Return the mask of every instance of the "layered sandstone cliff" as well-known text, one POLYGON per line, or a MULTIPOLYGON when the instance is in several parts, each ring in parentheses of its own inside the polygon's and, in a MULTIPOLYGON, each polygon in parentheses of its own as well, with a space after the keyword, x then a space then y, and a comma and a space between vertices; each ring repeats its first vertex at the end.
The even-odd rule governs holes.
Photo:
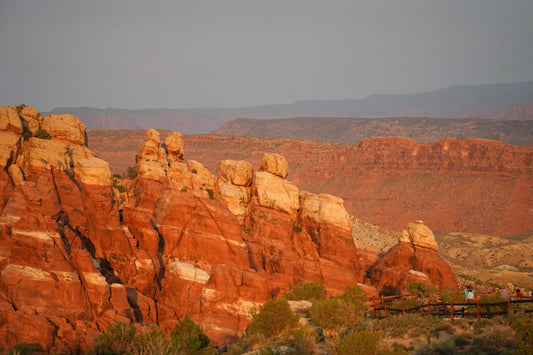
MULTIPOLYGON (((253 308, 300 282, 315 281, 323 282, 330 294, 343 293, 345 286, 365 282, 380 287, 387 282, 400 290, 405 283, 402 275, 391 281, 367 276, 380 274, 379 253, 353 243, 352 222, 342 199, 330 195, 305 193, 287 179, 289 168, 287 160, 279 154, 263 154, 257 171, 246 161, 228 160, 220 162, 220 176, 214 175, 199 162, 185 159, 183 137, 173 132, 162 141, 157 131, 148 130, 135 159, 136 178, 124 192, 114 187, 109 165, 88 149, 84 126, 76 117, 68 115, 42 116, 32 108, 15 109, 0 106, 0 223, 0 337, 3 347, 24 342, 38 342, 45 351, 59 353, 73 352, 89 347, 93 336, 115 321, 134 322, 140 326, 156 323, 169 329, 186 314, 203 325, 207 334, 219 344, 236 338, 248 322, 253 308)), ((427 274, 427 282, 438 285, 452 277, 448 270, 441 268, 440 280, 430 264, 439 261, 434 246, 420 245, 412 240, 417 257, 407 270, 427 274)), ((401 259, 386 256, 388 268, 401 259)), ((377 292, 371 287, 366 287, 367 292, 377 292)))

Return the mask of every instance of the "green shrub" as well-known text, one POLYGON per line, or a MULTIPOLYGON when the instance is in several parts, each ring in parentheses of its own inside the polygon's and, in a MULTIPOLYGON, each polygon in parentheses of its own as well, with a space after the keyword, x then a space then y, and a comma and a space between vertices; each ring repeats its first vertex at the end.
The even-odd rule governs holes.
POLYGON ((33 134, 30 129, 25 129, 22 136, 23 136, 24 140, 26 140, 26 141, 30 139, 33 135, 33 134))
POLYGON ((325 299, 327 292, 323 284, 319 282, 310 282, 306 283, 300 283, 290 287, 284 294, 283 297, 288 300, 296 300, 294 301, 303 300, 314 300, 325 299))
POLYGON ((305 328, 297 328, 289 331, 277 345, 277 347, 280 351, 281 354, 307 355, 311 355, 316 354, 315 349, 315 334, 309 331, 310 327, 305 328), (286 349, 282 350, 280 349, 282 346, 287 347, 286 349))
POLYGON ((444 341, 439 341, 438 339, 429 337, 424 337, 415 346, 413 354, 417 355, 436 354, 456 354, 455 345, 454 341, 451 338, 444 341))
POLYGON ((479 353, 486 354, 510 354, 509 350, 513 348, 515 344, 510 331, 494 330, 487 334, 473 339, 472 343, 473 347, 480 351, 479 353))
POLYGON ((121 322, 117 322, 108 326, 106 332, 96 337, 93 344, 95 354, 131 354, 138 346, 135 339, 137 328, 132 324, 128 324, 121 322))
POLYGON ((196 323, 186 314, 185 317, 178 323, 175 326, 171 332, 170 344, 173 351, 172 353, 185 354, 196 354, 205 353, 204 349, 208 347, 210 342, 209 338, 205 335, 201 326, 196 323))
POLYGON ((533 317, 532 313, 527 314, 521 313, 512 316, 511 326, 515 332, 515 340, 518 347, 515 353, 518 354, 533 354, 533 317))
POLYGON ((295 230, 293 231, 297 234, 301 232, 302 232, 302 228, 299 226, 295 225, 293 230, 295 230))
POLYGON ((430 300, 434 298, 437 290, 434 286, 425 283, 419 282, 412 282, 407 287, 408 292, 416 298, 418 299, 420 304, 426 304, 430 300))
POLYGON ((117 190, 121 193, 123 193, 127 191, 126 187, 123 185, 120 185, 116 186, 117 190))
POLYGON ((377 354, 378 352, 379 335, 368 331, 358 331, 350 334, 342 341, 336 346, 337 355, 367 354, 377 354))
POLYGON ((166 332, 157 326, 152 324, 149 329, 149 330, 139 335, 138 336, 138 346, 135 352, 137 354, 170 354, 172 351, 171 343, 167 341, 166 332))
POLYGON ((332 329, 346 325, 346 320, 345 309, 339 300, 335 299, 326 300, 322 299, 314 302, 309 311, 309 315, 314 324, 320 327, 328 329, 332 329))
POLYGON ((412 299, 405 299, 397 301, 396 301, 391 304, 391 308, 397 309, 401 309, 403 310, 413 308, 417 306, 417 304, 416 300, 412 299))
POLYGON ((507 298, 505 298, 499 295, 489 295, 491 296, 481 297, 479 301, 479 302, 482 306, 482 312, 485 308, 487 312, 502 312, 506 311, 508 307, 507 302, 507 298), (486 304, 491 303, 501 303, 499 302, 504 302, 505 304, 490 306, 486 306, 486 304))
POLYGON ((260 334, 267 338, 271 337, 271 336, 280 334, 285 329, 294 327, 297 323, 298 317, 293 314, 287 301, 285 298, 280 298, 275 300, 271 299, 261 306, 259 312, 253 316, 252 320, 246 329, 246 333, 250 335, 256 334, 260 334))
POLYGON ((464 333, 462 334, 457 335, 453 338, 454 340, 455 345, 460 347, 462 346, 469 345, 471 342, 472 336, 469 334, 464 333))
POLYGON ((349 286, 347 285, 344 293, 336 298, 340 299, 350 306, 354 311, 360 312, 366 310, 366 306, 365 304, 368 298, 368 296, 364 293, 360 287, 356 285, 354 286, 349 286))
POLYGON ((42 139, 45 139, 50 140, 51 138, 50 134, 45 130, 41 129, 38 129, 35 133, 35 137, 42 139))
POLYGON ((14 345, 12 351, 8 354, 11 355, 29 355, 34 353, 35 352, 42 350, 40 345, 35 343, 19 343, 14 345))
POLYGON ((353 325, 359 321, 361 317, 363 312, 366 311, 367 307, 365 303, 367 300, 367 295, 363 292, 359 286, 346 286, 345 292, 343 294, 336 297, 336 300, 342 304, 343 310, 346 325, 353 325))
POLYGON ((138 175, 138 173, 135 167, 128 167, 127 170, 126 176, 130 179, 135 179, 138 175))
POLYGON ((440 298, 442 302, 451 303, 449 302, 460 303, 464 302, 464 295, 459 293, 458 293, 456 289, 450 286, 447 286, 443 288, 443 289, 440 293, 440 298))
POLYGON ((206 190, 208 193, 210 199, 214 199, 214 193, 212 189, 206 189, 206 190))
POLYGON ((192 170, 191 168, 191 173, 196 174, 197 174, 197 170, 193 168, 192 170))

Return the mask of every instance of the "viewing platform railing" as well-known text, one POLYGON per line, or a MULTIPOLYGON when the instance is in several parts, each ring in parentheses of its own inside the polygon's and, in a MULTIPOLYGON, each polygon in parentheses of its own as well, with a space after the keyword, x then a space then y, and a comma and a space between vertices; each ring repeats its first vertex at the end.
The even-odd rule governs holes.
POLYGON ((394 308, 392 305, 393 301, 411 298, 403 294, 402 296, 375 297, 372 299, 373 319, 379 319, 386 318, 392 315, 397 314, 417 313, 423 315, 449 316, 453 320, 456 316, 465 317, 475 317, 479 320, 484 317, 507 314, 512 313, 520 309, 527 313, 533 312, 533 298, 529 297, 525 297, 517 300, 508 299, 502 302, 494 302, 488 303, 482 302, 478 299, 467 302, 434 302, 410 308, 394 308))

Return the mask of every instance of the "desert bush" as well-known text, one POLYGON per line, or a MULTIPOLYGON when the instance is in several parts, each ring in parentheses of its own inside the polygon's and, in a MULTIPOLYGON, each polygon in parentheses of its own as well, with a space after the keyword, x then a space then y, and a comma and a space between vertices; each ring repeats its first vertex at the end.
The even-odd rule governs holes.
MULTIPOLYGON (((387 318, 377 321, 373 322, 372 326, 376 331, 380 331, 387 336, 396 337, 401 337, 414 329, 422 329, 424 332, 427 324, 426 318, 432 319, 432 317, 424 317, 416 313, 410 313, 408 314, 400 315, 387 318)), ((417 334, 419 335, 424 334, 423 333, 417 334)))
POLYGON ((213 352, 215 350, 208 348, 210 342, 209 338, 205 335, 201 326, 193 321, 187 314, 181 321, 176 324, 171 332, 170 345, 172 349, 172 353, 183 354, 208 354, 213 352))
POLYGON ((451 303, 449 302, 459 303, 464 302, 464 295, 458 293, 456 289, 450 286, 447 286, 443 288, 443 289, 440 293, 440 298, 442 302, 451 303))
POLYGON ((93 349, 95 354, 101 354, 105 355, 112 354, 132 354, 138 346, 136 335, 137 330, 135 325, 121 322, 116 322, 116 323, 109 325, 104 333, 95 337, 93 344, 93 349))
POLYGON ((443 341, 439 341, 438 339, 429 337, 423 337, 415 346, 413 354, 417 355, 440 354, 456 354, 455 344, 452 338, 443 341))
POLYGON ((354 286, 349 286, 347 285, 344 293, 336 298, 341 300, 345 302, 350 308, 354 312, 360 313, 367 309, 366 303, 368 296, 362 291, 360 287, 356 285, 354 286))
POLYGON ((127 190, 125 186, 123 185, 117 185, 116 187, 119 192, 121 193, 125 193, 127 190))
POLYGON ((446 332, 451 335, 452 333, 453 335, 455 331, 453 327, 448 323, 440 319, 439 319, 437 324, 436 324, 431 328, 430 333, 433 337, 438 338, 439 338, 441 332, 445 331, 446 332))
POLYGON ((357 331, 352 333, 351 333, 343 340, 337 344, 336 349, 338 355, 365 354, 378 354, 379 335, 368 331, 357 331))
POLYGON ((325 299, 327 292, 323 284, 319 282, 309 282, 307 283, 300 283, 290 287, 284 294, 283 297, 288 300, 296 300, 294 301, 302 300, 315 301, 313 300, 325 299))
POLYGON ((516 346, 510 331, 500 330, 493 330, 482 336, 474 338, 472 342, 473 348, 477 350, 479 354, 511 354, 511 350, 516 346))
MULTIPOLYGON (((18 114, 20 114, 20 113, 26 106, 26 104, 22 104, 15 106, 15 108, 18 114)), ((25 342, 24 344, 26 344, 25 342)))
POLYGON ((152 325, 146 332, 137 335, 137 345, 131 354, 147 355, 148 354, 169 354, 172 352, 171 343, 167 341, 167 337, 166 333, 162 329, 155 325, 152 325))
POLYGON ((135 167, 131 167, 131 166, 127 168, 126 175, 128 178, 133 180, 134 179, 137 177, 138 173, 135 167))
POLYGON ((37 129, 37 131, 35 133, 35 137, 42 139, 45 139, 50 140, 51 138, 50 134, 45 130, 43 129, 37 129))
POLYGON ((309 315, 314 324, 320 327, 327 329, 333 329, 339 327, 344 326, 346 322, 346 318, 343 305, 336 299, 323 299, 314 302, 309 311, 309 315))
POLYGON ((211 189, 206 189, 206 190, 208 194, 210 199, 214 199, 214 191, 211 189))
POLYGON ((295 225, 293 229, 296 234, 300 233, 301 231, 302 233, 302 228, 299 226, 295 225))
POLYGON ((33 343, 18 343, 14 345, 12 351, 8 354, 11 355, 29 355, 42 350, 41 346, 39 344, 33 343))
POLYGON ((515 339, 518 349, 515 350, 515 354, 533 354, 533 316, 531 313, 527 314, 523 313, 517 313, 512 316, 510 325, 515 332, 515 339))
POLYGON ((280 342, 276 346, 277 349, 284 349, 279 353, 290 355, 288 354, 301 355, 311 355, 315 354, 315 335, 309 327, 305 328, 298 328, 289 330, 282 338, 280 342))
POLYGON ((435 298, 436 293, 437 289, 433 286, 425 283, 419 282, 412 282, 407 287, 408 292, 416 298, 418 299, 420 304, 425 304, 429 301, 435 298))
POLYGON ((275 299, 271 299, 261 306, 258 313, 253 316, 252 320, 246 328, 246 333, 250 335, 256 334, 260 334, 267 338, 271 337, 271 336, 280 334, 285 329, 294 327, 297 323, 298 319, 291 311, 288 301, 284 298, 275 299))
POLYGON ((471 343, 472 337, 470 334, 464 333, 462 334, 456 335, 453 339, 456 346, 461 347, 467 345, 471 343))
POLYGON ((397 301, 396 301, 391 304, 391 308, 398 309, 403 309, 401 310, 409 309, 413 308, 417 306, 417 301, 413 299, 405 299, 397 301))
POLYGON ((489 312, 505 312, 508 307, 507 302, 507 298, 505 298, 499 295, 489 295, 491 296, 482 297, 479 301, 482 307, 483 308, 484 308, 489 312), (501 302, 505 302, 505 304, 499 305, 488 306, 485 304, 492 303, 499 303, 501 302))
POLYGON ((137 354, 141 355, 152 354, 173 354, 202 355, 217 354, 217 350, 209 347, 209 339, 203 332, 201 326, 194 322, 186 315, 183 320, 177 323, 173 329, 170 336, 170 340, 167 340, 166 332, 154 324, 144 333, 138 331, 134 324, 129 324, 118 322, 108 326, 105 333, 97 336, 93 343, 93 349, 87 354, 100 354, 104 355, 119 354, 137 354))

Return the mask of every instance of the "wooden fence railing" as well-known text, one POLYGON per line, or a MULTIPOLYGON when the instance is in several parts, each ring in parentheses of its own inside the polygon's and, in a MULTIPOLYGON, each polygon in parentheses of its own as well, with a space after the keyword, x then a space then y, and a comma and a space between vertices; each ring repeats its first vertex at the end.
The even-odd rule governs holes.
POLYGON ((377 319, 386 318, 393 314, 418 313, 422 315, 430 315, 449 316, 453 320, 455 316, 468 317, 475 317, 479 320, 484 317, 511 313, 518 309, 522 309, 523 305, 532 304, 532 307, 525 307, 524 312, 533 312, 533 298, 525 298, 518 300, 513 300, 509 299, 504 302, 482 303, 478 300, 467 302, 456 303, 452 302, 447 303, 443 302, 436 303, 432 303, 410 308, 394 308, 391 304, 392 300, 403 299, 408 298, 405 296, 395 296, 391 297, 384 297, 372 300, 373 318, 377 319))

